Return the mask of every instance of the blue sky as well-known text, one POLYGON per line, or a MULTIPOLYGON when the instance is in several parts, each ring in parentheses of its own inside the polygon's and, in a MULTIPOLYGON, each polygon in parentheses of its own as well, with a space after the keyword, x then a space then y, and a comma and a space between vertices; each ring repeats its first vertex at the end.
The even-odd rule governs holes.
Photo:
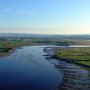
POLYGON ((0 0, 0 30, 1 34, 3 32, 26 33, 35 33, 52 34, 90 34, 90 0, 0 0))

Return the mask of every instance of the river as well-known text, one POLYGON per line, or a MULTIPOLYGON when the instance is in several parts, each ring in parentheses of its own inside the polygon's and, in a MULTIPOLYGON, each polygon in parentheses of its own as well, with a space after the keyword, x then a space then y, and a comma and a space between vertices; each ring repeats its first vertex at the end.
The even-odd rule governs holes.
POLYGON ((11 55, 4 57, 0 57, 0 90, 54 90, 54 89, 62 80, 62 71, 61 73, 55 68, 53 64, 52 64, 46 60, 44 55, 47 53, 43 52, 43 47, 45 46, 25 46, 15 50, 11 55))
MULTIPOLYGON (((16 49, 13 53, 8 56, 2 57, 0 57, 0 90, 90 90, 90 72, 87 70, 77 65, 72 63, 68 63, 63 61, 59 61, 55 59, 47 58, 45 58, 49 56, 44 56, 48 53, 42 50, 46 47, 47 47, 47 50, 51 48, 51 50, 49 50, 50 56, 53 52, 53 47, 57 47, 58 46, 49 45, 51 46, 26 46, 16 49)), ((71 47, 79 47, 81 46, 77 46, 73 45, 75 46, 68 46, 71 47)), ((86 46, 82 46, 80 47, 84 47, 86 46)), ((60 46, 59 47, 63 47, 61 46, 60 46)), ((66 45, 65 47, 67 47, 66 45)), ((87 45, 86 47, 88 47, 87 45)))

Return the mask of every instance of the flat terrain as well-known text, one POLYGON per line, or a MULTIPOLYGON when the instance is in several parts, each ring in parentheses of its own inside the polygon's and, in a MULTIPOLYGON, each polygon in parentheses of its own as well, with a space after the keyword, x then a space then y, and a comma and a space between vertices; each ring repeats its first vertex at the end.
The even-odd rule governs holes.
POLYGON ((89 65, 90 67, 90 47, 77 47, 73 48, 69 48, 63 49, 58 51, 56 55, 61 58, 71 60, 73 60, 82 64, 89 65))
MULTIPOLYGON (((90 45, 90 40, 81 38, 83 39, 78 38, 72 39, 72 37, 70 38, 51 37, 1 37, 0 40, 0 56, 8 55, 8 54, 12 53, 12 51, 18 47, 24 46, 41 45, 56 45, 61 46, 78 45, 90 45)), ((63 79, 62 84, 58 85, 57 89, 56 90, 62 89, 63 90, 89 90, 90 86, 90 69, 89 67, 87 72, 87 67, 85 67, 86 70, 80 68, 83 68, 78 65, 73 63, 69 63, 61 60, 61 62, 60 60, 57 66, 55 63, 55 67, 59 69, 57 70, 63 71, 63 79), (81 83, 78 83, 79 82, 81 83)), ((46 52, 50 55, 52 55, 52 53, 51 53, 52 51, 54 56, 54 52, 59 51, 55 54, 60 58, 62 58, 66 60, 72 60, 79 63, 90 66, 90 48, 88 47, 81 47, 83 48, 77 47, 76 48, 66 47, 67 48, 56 47, 52 49, 52 46, 51 46, 51 50, 50 53, 46 52)), ((33 65, 29 65, 33 63, 34 63, 34 65, 39 65, 44 66, 46 65, 42 65, 36 62, 35 61, 35 60, 38 61, 42 62, 42 58, 43 54, 41 50, 41 57, 39 59, 37 58, 40 53, 37 48, 34 50, 24 49, 27 51, 25 52, 22 51, 22 52, 15 54, 14 60, 13 59, 13 58, 11 55, 12 65, 11 63, 7 63, 7 66, 8 68, 6 68, 6 62, 8 62, 8 57, 5 57, 6 60, 4 60, 5 61, 5 65, 0 64, 1 68, 2 74, 0 75, 3 75, 4 79, 9 81, 8 76, 7 74, 4 78, 3 72, 4 72, 2 69, 6 70, 4 68, 4 66, 7 70, 5 71, 7 73, 9 67, 10 67, 10 72, 11 72, 13 72, 9 74, 13 76, 14 72, 13 68, 15 69, 15 67, 13 67, 16 64, 16 71, 20 70, 21 71, 21 75, 20 77, 24 75, 25 74, 29 75, 29 79, 30 77, 31 76, 27 73, 26 73, 23 74, 22 70, 19 69, 20 68, 22 69, 24 66, 23 64, 19 63, 20 65, 20 67, 18 67, 17 68, 17 63, 14 62, 13 64, 13 61, 21 61, 19 60, 17 60, 16 56, 19 56, 22 60, 22 62, 27 60, 31 63, 27 63, 29 66, 33 66, 33 65), (31 57, 34 56, 34 54, 38 56, 33 58, 31 57), (33 55, 31 54, 34 53, 33 55), (34 52, 35 50, 35 54, 34 52), (19 55, 20 53, 20 57, 19 55), (24 59, 23 57, 24 55, 24 59), (26 60, 25 58, 26 56, 26 60), (32 59, 36 59, 34 60, 32 59), (22 68, 21 67, 22 65, 22 68), (12 71, 11 70, 12 68, 12 71)), ((28 66, 26 65, 25 68, 24 68, 25 72, 29 69, 26 68, 28 66)), ((40 74, 41 72, 41 70, 39 68, 40 74)), ((32 67, 31 68, 31 70, 34 70, 32 67)), ((15 81, 13 80, 14 78, 12 77, 13 79, 9 79, 15 81)), ((3 62, 3 60, 3 59, 0 61, 3 62)), ((46 72, 42 73, 42 74, 46 74, 44 73, 46 72)), ((53 62, 52 58, 51 61, 53 62)), ((50 46, 49 49, 50 51, 50 46)), ((47 63, 46 66, 47 68, 47 63)), ((17 74, 18 76, 18 71, 17 74)), ((35 76, 36 78, 36 73, 35 76)), ((52 73, 51 76, 53 75, 52 73)), ((57 60, 59 60, 58 58, 57 60)), ((25 61, 25 65, 26 63, 25 61)), ((30 69, 28 70, 30 71, 30 69)), ((37 72, 36 70, 35 72, 37 72)), ((26 85, 25 87, 27 87, 26 85)), ((45 67, 44 68, 45 70, 45 67)), ((55 75, 54 76, 55 78, 55 75)), ((1 77, 2 79, 2 76, 1 77)), ((16 78, 15 79, 16 81, 16 78)), ((51 82, 51 79, 50 80, 51 82)), ((35 81, 36 83, 36 80, 35 81)), ((35 85, 34 86, 35 88, 35 85)))
POLYGON ((23 46, 38 45, 55 45, 62 46, 77 45, 90 45, 89 35, 86 39, 83 35, 82 38, 80 35, 77 39, 77 36, 42 36, 34 37, 36 36, 32 37, 25 37, 29 35, 27 35, 24 37, 25 36, 20 37, 16 37, 13 35, 12 37, 8 36, 9 37, 2 37, 4 36, 0 37, 0 56, 2 56, 8 53, 11 53, 13 49, 17 48, 18 47, 23 46))

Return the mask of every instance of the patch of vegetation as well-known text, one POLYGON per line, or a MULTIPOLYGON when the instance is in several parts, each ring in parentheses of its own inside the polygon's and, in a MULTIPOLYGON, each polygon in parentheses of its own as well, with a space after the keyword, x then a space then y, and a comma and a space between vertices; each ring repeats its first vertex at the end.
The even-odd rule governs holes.
POLYGON ((76 48, 68 48, 60 50, 56 53, 57 57, 64 59, 73 60, 82 64, 89 65, 90 67, 90 48, 88 47, 80 47, 82 48, 78 47, 76 48))
POLYGON ((4 54, 12 50, 17 47, 23 46, 36 45, 59 45, 63 46, 66 45, 64 46, 73 45, 81 45, 85 44, 90 45, 90 41, 88 41, 84 39, 85 40, 79 39, 69 39, 65 38, 61 37, 63 38, 59 37, 0 37, 0 55, 4 54))

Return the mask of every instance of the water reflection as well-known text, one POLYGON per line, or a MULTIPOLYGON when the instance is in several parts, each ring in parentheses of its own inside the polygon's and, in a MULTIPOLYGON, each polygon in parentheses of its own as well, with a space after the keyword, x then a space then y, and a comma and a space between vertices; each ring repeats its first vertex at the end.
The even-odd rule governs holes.
POLYGON ((55 65, 53 65, 47 61, 43 55, 46 53, 43 52, 43 48, 40 47, 42 46, 31 46, 29 47, 22 47, 21 49, 17 49, 14 53, 9 56, 5 57, 1 57, 0 60, 0 90, 53 90, 58 84, 61 80, 62 76, 59 72, 54 66, 55 65))

